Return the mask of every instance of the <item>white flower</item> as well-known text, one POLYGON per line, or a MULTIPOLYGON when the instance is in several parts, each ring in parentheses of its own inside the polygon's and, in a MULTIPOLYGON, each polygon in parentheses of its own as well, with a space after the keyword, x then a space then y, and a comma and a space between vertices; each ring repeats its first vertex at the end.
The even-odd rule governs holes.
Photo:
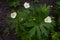
POLYGON ((24 6, 25 8, 29 8, 30 6, 30 4, 26 2, 25 1, 24 6))
POLYGON ((47 23, 51 23, 52 21, 50 16, 47 17, 43 20, 47 23))
POLYGON ((16 12, 12 12, 14 13, 11 13, 11 18, 16 18, 17 13, 16 12))

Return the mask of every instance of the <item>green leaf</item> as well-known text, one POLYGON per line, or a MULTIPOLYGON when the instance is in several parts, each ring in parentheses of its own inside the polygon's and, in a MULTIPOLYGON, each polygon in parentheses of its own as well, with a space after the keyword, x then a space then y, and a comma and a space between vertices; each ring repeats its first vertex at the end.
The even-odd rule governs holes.
POLYGON ((34 27, 28 32, 30 36, 31 38, 34 34, 35 36, 36 28, 34 27))
POLYGON ((52 34, 52 40, 60 40, 59 36, 60 38, 60 32, 55 32, 53 33, 52 34))
POLYGON ((45 34, 43 35, 48 36, 48 32, 41 23, 40 27, 42 34, 45 34))
POLYGON ((39 27, 37 26, 36 28, 37 32, 37 36, 39 39, 40 40, 41 40, 42 37, 40 36, 42 35, 39 27))

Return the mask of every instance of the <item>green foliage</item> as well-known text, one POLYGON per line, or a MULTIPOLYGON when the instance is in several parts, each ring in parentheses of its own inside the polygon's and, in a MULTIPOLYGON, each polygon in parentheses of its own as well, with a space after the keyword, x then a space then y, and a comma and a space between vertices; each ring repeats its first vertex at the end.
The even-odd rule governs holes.
MULTIPOLYGON (((11 12, 17 12, 17 14, 16 18, 12 19, 14 18, 11 18, 11 14, 7 15, 7 16, 9 20, 6 22, 11 26, 11 30, 16 29, 16 34, 19 36, 21 36, 21 39, 24 40, 49 40, 48 37, 49 37, 49 33, 52 33, 51 38, 52 36, 52 40, 60 40, 59 38, 60 36, 60 32, 55 32, 54 30, 55 22, 59 28, 60 26, 60 0, 57 0, 57 4, 55 10, 54 10, 56 14, 57 16, 58 14, 58 20, 57 18, 58 22, 57 23, 54 21, 53 16, 50 16, 52 18, 52 22, 51 23, 47 23, 43 20, 48 16, 49 16, 50 10, 51 10, 50 7, 45 4, 43 4, 39 6, 33 5, 35 4, 30 5, 30 8, 26 9, 25 9, 21 7, 20 9, 16 10, 12 9, 11 12)), ((12 0, 14 1, 10 0, 11 1, 7 4, 11 7, 13 7, 17 8, 19 5, 19 8, 22 4, 19 4, 23 1, 21 0, 12 0)), ((8 31, 9 33, 9 28, 7 28, 3 31, 7 33, 8 31)), ((39 0, 33 0, 33 2, 36 2, 34 3, 41 1, 39 0)), ((31 1, 32 0, 30 0, 30 1, 31 1)), ((23 5, 23 6, 24 6, 25 5, 23 5)))
MULTIPOLYGON (((57 5, 55 9, 56 14, 58 15, 58 20, 57 18, 58 22, 56 24, 58 25, 56 26, 60 28, 60 0, 57 0, 57 5)), ((52 40, 60 40, 60 32, 53 32, 52 35, 52 40)), ((58 29, 57 28, 57 30, 58 30, 58 29)))
POLYGON ((58 16, 58 23, 57 23, 60 28, 60 1, 57 2, 56 10, 57 11, 55 11, 58 16))
POLYGON ((55 32, 53 33, 52 34, 52 40, 60 40, 59 36, 60 38, 60 32, 55 32))
POLYGON ((37 7, 31 7, 28 9, 20 9, 16 11, 17 13, 17 17, 14 19, 10 18, 10 15, 8 15, 9 19, 7 23, 11 25, 11 29, 15 28, 16 30, 16 34, 19 36, 21 36, 22 40, 48 40, 47 37, 48 39, 49 32, 53 32, 54 30, 53 31, 55 24, 53 20, 51 23, 45 23, 44 20, 49 14, 50 10, 50 7, 48 5, 47 7, 45 3, 44 5, 41 5, 36 8, 37 7))
POLYGON ((11 1, 7 4, 9 4, 9 6, 13 7, 11 6, 15 7, 20 5, 21 0, 15 0, 11 1))

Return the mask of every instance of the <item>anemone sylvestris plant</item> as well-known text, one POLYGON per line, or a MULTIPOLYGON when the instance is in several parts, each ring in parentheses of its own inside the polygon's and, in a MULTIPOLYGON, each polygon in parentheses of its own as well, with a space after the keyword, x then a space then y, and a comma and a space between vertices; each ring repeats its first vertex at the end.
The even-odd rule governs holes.
MULTIPOLYGON (((14 11, 12 11, 12 13, 10 15, 8 15, 9 20, 6 22, 11 25, 11 29, 14 29, 15 27, 16 33, 18 36, 21 36, 21 40, 50 40, 48 38, 49 37, 49 33, 54 31, 55 21, 54 21, 53 16, 49 16, 49 14, 51 9, 49 6, 47 6, 46 4, 42 4, 43 5, 35 6, 35 5, 31 5, 30 3, 26 2, 24 4, 23 6, 24 6, 24 8, 20 8, 20 9, 16 10, 13 9, 14 11)), ((15 7, 19 5, 20 1, 19 2, 16 0, 15 2, 12 2, 13 4, 9 3, 10 6, 14 6, 15 7), (16 3, 15 2, 16 2, 16 3)), ((36 1, 36 0, 35 0, 36 1)))

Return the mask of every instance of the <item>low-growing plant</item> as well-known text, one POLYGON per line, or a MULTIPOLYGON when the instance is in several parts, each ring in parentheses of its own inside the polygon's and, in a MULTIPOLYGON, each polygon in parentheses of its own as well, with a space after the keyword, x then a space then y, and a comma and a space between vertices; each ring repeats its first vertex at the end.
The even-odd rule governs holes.
POLYGON ((16 34, 19 36, 21 36, 21 39, 24 40, 48 40, 49 33, 54 31, 55 22, 52 16, 49 16, 50 8, 48 5, 47 7, 45 3, 44 5, 39 5, 41 6, 35 7, 30 5, 30 7, 28 8, 24 8, 26 9, 22 8, 12 13, 8 16, 9 19, 7 23, 11 25, 11 29, 15 28, 16 30, 16 34))

